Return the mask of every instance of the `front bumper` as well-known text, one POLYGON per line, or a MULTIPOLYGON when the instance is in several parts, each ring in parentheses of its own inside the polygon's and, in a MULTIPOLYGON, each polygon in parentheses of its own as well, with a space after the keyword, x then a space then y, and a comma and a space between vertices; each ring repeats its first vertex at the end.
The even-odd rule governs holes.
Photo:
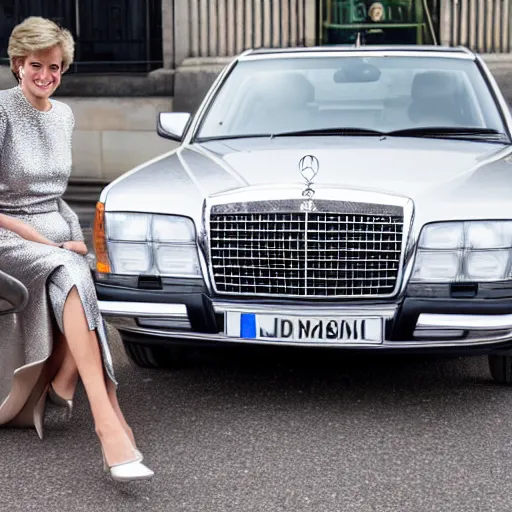
POLYGON ((203 290, 185 294, 126 289, 97 283, 100 309, 107 320, 130 338, 144 343, 205 345, 224 343, 258 344, 263 345, 331 347, 357 349, 416 351, 456 351, 482 353, 512 349, 512 299, 482 300, 430 299, 406 297, 399 303, 306 303, 297 301, 225 300, 212 299, 203 290), (372 344, 337 340, 321 341, 292 341, 283 339, 263 340, 244 338, 227 334, 227 315, 236 313, 269 314, 308 317, 358 316, 383 318, 383 337, 380 343, 372 344))

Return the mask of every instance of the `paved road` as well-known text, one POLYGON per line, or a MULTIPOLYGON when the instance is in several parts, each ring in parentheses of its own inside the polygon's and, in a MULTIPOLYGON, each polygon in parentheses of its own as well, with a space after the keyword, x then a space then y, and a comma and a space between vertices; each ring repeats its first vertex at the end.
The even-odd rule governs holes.
POLYGON ((169 372, 141 370, 128 362, 120 344, 114 347, 120 398, 148 462, 157 475, 150 483, 116 484, 101 473, 100 451, 84 396, 80 389, 73 420, 63 429, 50 414, 44 441, 40 441, 34 431, 0 429, 0 511, 114 512, 138 510, 182 512, 346 512, 435 512, 512 511, 512 390, 494 385, 490 378, 485 358, 433 358, 361 357, 346 353, 238 349, 196 354, 184 369, 169 372))
POLYGON ((43 442, 38 439, 34 431, 0 430, 0 511, 177 511, 237 512, 426 511, 510 511, 512 487, 511 430, 512 390, 495 386, 489 378, 485 358, 457 359, 436 359, 376 357, 366 358, 349 354, 267 350, 235 350, 194 355, 184 369, 166 372, 139 369, 129 364, 119 346, 114 347, 120 398, 148 462, 157 474, 153 481, 134 484, 116 484, 101 474, 99 448, 82 391, 79 395, 76 414, 67 428, 59 428, 50 421, 43 442))

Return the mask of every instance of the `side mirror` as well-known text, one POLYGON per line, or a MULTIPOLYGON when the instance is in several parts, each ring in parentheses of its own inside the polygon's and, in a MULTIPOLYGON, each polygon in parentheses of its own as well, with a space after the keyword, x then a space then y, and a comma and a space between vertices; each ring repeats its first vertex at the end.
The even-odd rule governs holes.
POLYGON ((161 137, 181 142, 187 126, 191 117, 191 113, 177 113, 163 112, 158 114, 157 133, 161 137))
POLYGON ((21 282, 9 275, 1 271, 0 272, 0 315, 11 314, 22 311, 27 305, 29 296, 26 287, 21 282))

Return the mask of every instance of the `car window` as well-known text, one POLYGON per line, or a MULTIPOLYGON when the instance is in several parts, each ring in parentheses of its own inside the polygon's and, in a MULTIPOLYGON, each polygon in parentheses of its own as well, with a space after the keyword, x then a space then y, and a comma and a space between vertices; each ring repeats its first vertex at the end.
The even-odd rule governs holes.
POLYGON ((489 128, 504 132, 501 117, 488 87, 475 62, 471 60, 442 57, 379 56, 360 58, 342 57, 309 57, 251 60, 239 62, 225 82, 202 122, 198 136, 202 138, 280 133, 288 131, 330 128, 359 128, 387 131, 421 127, 464 127, 489 128))

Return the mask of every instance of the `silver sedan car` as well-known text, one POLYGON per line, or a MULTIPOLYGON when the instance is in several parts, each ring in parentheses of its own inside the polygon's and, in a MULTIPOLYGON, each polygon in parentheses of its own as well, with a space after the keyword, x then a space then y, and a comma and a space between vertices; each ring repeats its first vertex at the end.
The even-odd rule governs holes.
POLYGON ((96 285, 102 313, 120 330, 127 352, 137 365, 155 367, 177 364, 185 347, 229 343, 391 351, 488 354, 491 374, 500 383, 512 384, 512 180, 511 113, 495 81, 480 57, 461 47, 333 47, 247 51, 232 61, 220 74, 195 113, 160 113, 157 133, 182 144, 177 148, 123 175, 103 190, 97 206, 95 226, 96 285))

